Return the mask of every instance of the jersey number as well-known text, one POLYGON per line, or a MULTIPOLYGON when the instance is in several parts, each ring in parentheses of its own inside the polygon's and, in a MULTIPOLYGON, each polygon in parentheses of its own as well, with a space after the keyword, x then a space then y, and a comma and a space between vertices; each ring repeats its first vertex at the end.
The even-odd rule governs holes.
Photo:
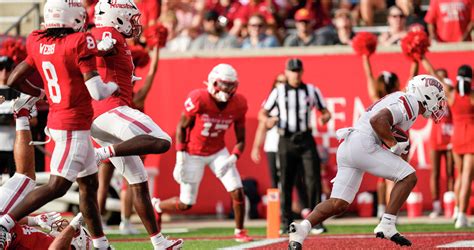
POLYGON ((201 135, 207 137, 216 137, 218 136, 220 132, 227 130, 229 127, 229 125, 227 124, 215 124, 208 122, 207 122, 203 124, 203 130, 201 131, 201 135))
POLYGON ((61 100, 61 94, 60 87, 58 83, 58 79, 56 71, 54 65, 49 61, 43 61, 42 63, 42 67, 44 75, 47 81, 48 88, 50 100, 54 103, 59 103, 61 100))

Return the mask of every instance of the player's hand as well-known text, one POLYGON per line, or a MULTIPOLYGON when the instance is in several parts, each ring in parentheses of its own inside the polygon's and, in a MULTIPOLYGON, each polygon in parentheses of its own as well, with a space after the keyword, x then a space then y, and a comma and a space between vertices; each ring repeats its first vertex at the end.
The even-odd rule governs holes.
POLYGON ((216 169, 216 173, 215 173, 218 178, 222 178, 227 172, 236 162, 238 158, 237 157, 235 154, 231 154, 230 156, 225 159, 220 161, 216 161, 215 165, 216 169))
POLYGON ((407 154, 409 152, 409 148, 410 146, 409 141, 405 141, 407 142, 399 142, 390 148, 390 151, 395 154, 399 156, 403 154, 407 154))
POLYGON ((69 225, 73 227, 76 231, 77 230, 84 224, 84 221, 82 213, 78 213, 71 221, 69 225))
POLYGON ((176 162, 175 167, 173 171, 173 176, 176 182, 177 182, 180 184, 184 183, 183 182, 183 177, 185 173, 184 170, 185 155, 185 151, 177 151, 176 156, 176 162))
POLYGON ((252 159, 254 163, 259 164, 261 159, 260 151, 258 147, 254 148, 252 148, 251 155, 251 159, 252 159))
POLYGON ((45 213, 38 215, 34 217, 34 222, 39 226, 44 229, 49 230, 51 230, 51 227, 53 223, 62 219, 62 217, 59 213, 55 212, 48 212, 50 213, 45 213))
POLYGON ((279 118, 277 117, 268 117, 270 118, 266 119, 265 124, 266 128, 269 129, 273 128, 277 123, 279 120, 279 118))
POLYGON ((116 43, 116 39, 114 39, 109 36, 108 36, 104 38, 97 44, 97 49, 100 51, 104 52, 108 51, 112 49, 116 43))

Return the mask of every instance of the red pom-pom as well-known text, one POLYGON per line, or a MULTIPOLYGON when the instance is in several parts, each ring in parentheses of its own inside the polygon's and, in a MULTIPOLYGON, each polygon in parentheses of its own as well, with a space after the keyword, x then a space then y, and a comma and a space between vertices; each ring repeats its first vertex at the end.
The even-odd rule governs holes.
POLYGON ((136 67, 144 67, 149 63, 150 59, 150 57, 146 49, 139 45, 129 45, 130 51, 131 49, 132 58, 133 62, 136 67))
POLYGON ((159 46, 159 48, 165 47, 168 35, 168 31, 166 27, 165 27, 160 23, 158 23, 145 29, 144 34, 146 41, 147 47, 152 48, 156 46, 159 46))
POLYGON ((367 32, 359 32, 352 40, 352 46, 355 52, 359 55, 365 55, 369 56, 373 54, 375 52, 377 45, 377 38, 374 34, 367 32))
POLYGON ((21 39, 8 38, 4 40, 0 46, 0 55, 2 56, 6 56, 10 58, 17 64, 25 59, 27 55, 26 51, 26 47, 23 43, 21 39))
POLYGON ((406 56, 410 59, 414 61, 419 61, 423 55, 427 52, 430 45, 430 41, 427 35, 424 31, 420 30, 416 30, 418 31, 414 31, 408 32, 408 33, 401 41, 401 47, 404 54, 406 56))

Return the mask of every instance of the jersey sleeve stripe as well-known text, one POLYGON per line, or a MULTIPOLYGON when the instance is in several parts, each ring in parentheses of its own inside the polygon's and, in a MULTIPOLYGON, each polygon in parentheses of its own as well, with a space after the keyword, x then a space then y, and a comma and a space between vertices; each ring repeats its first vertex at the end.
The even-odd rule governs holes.
POLYGON ((406 111, 407 111, 409 121, 410 120, 413 118, 413 111, 410 105, 404 96, 401 96, 400 99, 401 99, 406 111))
POLYGON ((120 117, 130 122, 141 129, 146 133, 148 133, 152 132, 152 130, 142 123, 136 120, 131 117, 130 117, 125 114, 124 114, 117 110, 112 110, 108 112, 115 114, 120 117))

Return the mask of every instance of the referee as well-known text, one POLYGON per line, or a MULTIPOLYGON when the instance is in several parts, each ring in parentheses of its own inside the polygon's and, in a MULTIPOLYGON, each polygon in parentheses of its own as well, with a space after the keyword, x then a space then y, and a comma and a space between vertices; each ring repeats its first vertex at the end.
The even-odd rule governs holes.
MULTIPOLYGON (((281 174, 281 182, 282 194, 281 198, 282 208, 282 221, 281 228, 284 233, 288 232, 288 227, 293 220, 293 216, 291 208, 293 187, 298 173, 302 173, 307 191, 307 201, 304 203, 314 208, 320 201, 321 192, 320 161, 310 124, 311 110, 316 107, 321 113, 319 121, 322 125, 330 121, 331 115, 327 109, 325 102, 318 88, 312 85, 302 82, 303 66, 301 59, 294 58, 287 60, 285 74, 288 80, 286 84, 282 84, 273 89, 265 102, 261 111, 261 115, 265 117, 269 117, 269 113, 275 106, 278 110, 278 119, 273 119, 277 124, 280 137, 278 148, 278 157, 280 162, 281 174)), ((314 228, 313 233, 321 233, 325 231, 321 224, 314 228)))

